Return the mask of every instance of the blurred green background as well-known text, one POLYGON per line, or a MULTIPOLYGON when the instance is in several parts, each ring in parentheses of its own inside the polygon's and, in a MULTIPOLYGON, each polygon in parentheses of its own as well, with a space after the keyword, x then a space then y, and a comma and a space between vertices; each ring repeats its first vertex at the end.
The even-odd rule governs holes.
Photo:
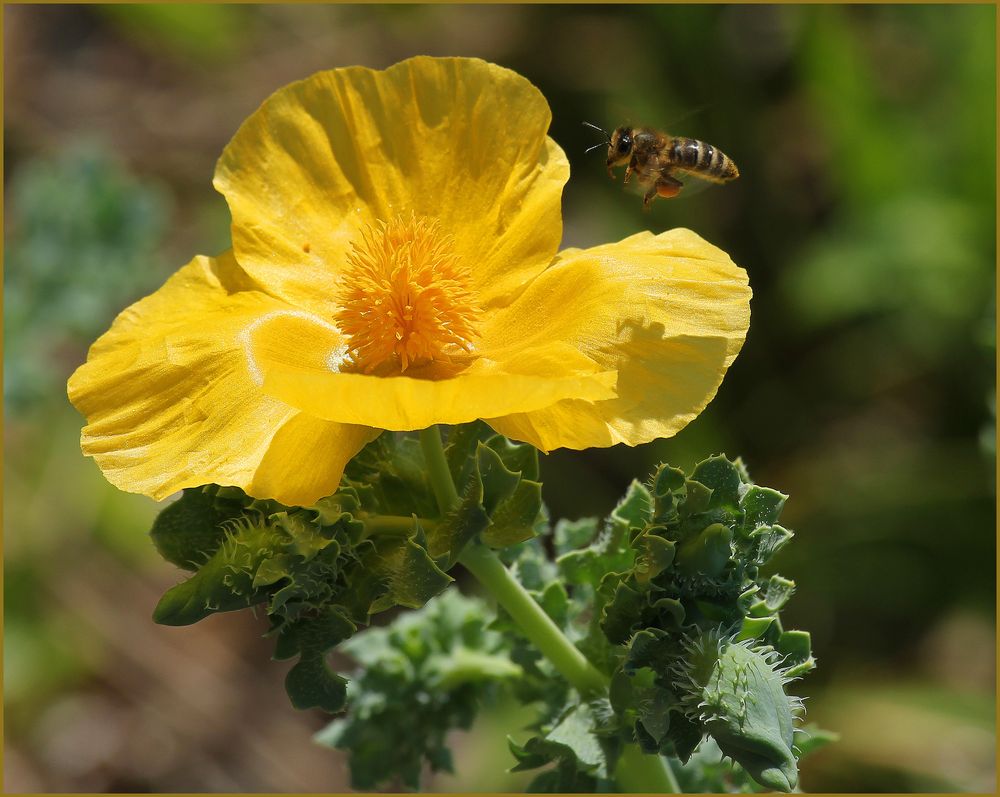
MULTIPOLYGON (((994 6, 154 5, 74 6, 4 6, 4 299, 5 787, 7 791, 346 791, 344 762, 309 741, 326 717, 290 708, 261 623, 247 612, 212 618, 190 629, 155 627, 149 617, 157 598, 180 574, 157 557, 145 534, 157 508, 149 499, 115 492, 77 449, 81 419, 65 400, 65 379, 120 309, 153 289, 195 253, 215 254, 228 246, 228 209, 210 185, 214 162, 241 121, 273 90, 320 69, 355 64, 381 68, 413 54, 476 55, 515 69, 538 85, 554 109, 551 134, 567 152, 573 173, 564 193, 565 246, 590 246, 645 230, 690 226, 748 269, 755 295, 748 341, 709 409, 676 438, 637 448, 554 453, 543 460, 546 498, 555 516, 605 514, 630 481, 664 459, 686 467, 716 451, 743 456, 757 481, 791 494, 783 520, 799 534, 777 564, 801 589, 786 611, 789 625, 811 630, 820 668, 799 684, 812 720, 843 737, 806 762, 801 782, 806 791, 991 791, 995 790, 995 510, 996 12, 994 6), (642 210, 640 197, 609 181, 584 120, 609 128, 626 122, 650 124, 714 143, 737 161, 740 181, 642 210)), ((494 715, 455 739, 457 775, 427 780, 429 791, 517 789, 503 735, 525 717, 494 715)))

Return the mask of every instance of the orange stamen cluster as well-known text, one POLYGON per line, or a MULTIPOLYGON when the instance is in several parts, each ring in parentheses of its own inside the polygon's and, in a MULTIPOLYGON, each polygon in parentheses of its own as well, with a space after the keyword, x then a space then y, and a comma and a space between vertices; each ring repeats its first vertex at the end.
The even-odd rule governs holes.
POLYGON ((403 372, 412 365, 430 362, 450 362, 455 354, 472 351, 480 311, 468 271, 454 254, 452 238, 441 231, 439 223, 412 215, 366 226, 361 232, 360 240, 353 243, 339 297, 341 309, 335 317, 339 330, 348 337, 348 355, 354 366, 367 373, 403 372))

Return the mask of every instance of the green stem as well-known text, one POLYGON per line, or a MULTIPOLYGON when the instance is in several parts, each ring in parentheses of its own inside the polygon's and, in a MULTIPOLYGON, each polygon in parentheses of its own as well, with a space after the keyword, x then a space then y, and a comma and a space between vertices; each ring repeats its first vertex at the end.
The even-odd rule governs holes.
MULTIPOLYGON (((511 616, 525 635, 584 698, 606 695, 610 681, 587 660, 508 570, 492 550, 476 541, 466 546, 459 560, 511 616)), ((680 791, 669 765, 662 756, 645 755, 635 743, 625 745, 616 770, 616 779, 625 792, 672 793, 680 791)), ((420 432, 420 440, 431 482, 442 515, 457 506, 459 497, 447 463, 439 430, 435 425, 420 432)))
POLYGON ((437 426, 432 426, 419 432, 420 442, 428 469, 431 482, 440 511, 444 514, 456 506, 459 502, 459 498, 444 452, 440 432, 437 426))
MULTIPOLYGON (((364 523, 366 536, 370 537, 375 535, 398 536, 407 536, 414 530, 414 517, 383 515, 373 515, 362 518, 364 523)), ((433 528, 439 521, 435 519, 423 518, 416 519, 424 528, 433 528)))
POLYGON ((512 617, 525 635, 569 682, 585 697, 603 695, 608 687, 608 681, 565 636, 546 613, 507 569, 492 550, 480 543, 469 543, 458 559, 494 597, 512 617))
POLYGON ((643 753, 637 744, 628 744, 623 749, 615 771, 615 778, 621 792, 628 793, 680 793, 681 790, 668 761, 662 756, 643 753))

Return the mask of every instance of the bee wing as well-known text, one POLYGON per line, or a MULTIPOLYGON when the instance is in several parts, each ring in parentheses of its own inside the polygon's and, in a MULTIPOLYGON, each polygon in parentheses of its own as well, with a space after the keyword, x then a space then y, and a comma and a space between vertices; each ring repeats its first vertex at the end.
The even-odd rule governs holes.
POLYGON ((689 197, 699 194, 705 190, 719 185, 718 181, 708 179, 696 172, 679 169, 674 168, 670 175, 684 184, 677 198, 689 197))

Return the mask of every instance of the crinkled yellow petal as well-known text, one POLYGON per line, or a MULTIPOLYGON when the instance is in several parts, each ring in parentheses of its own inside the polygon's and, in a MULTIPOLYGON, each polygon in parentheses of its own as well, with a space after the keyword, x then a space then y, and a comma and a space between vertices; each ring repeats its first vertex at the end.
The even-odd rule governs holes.
POLYGON ((92 346, 87 361, 69 380, 69 398, 89 421, 82 434, 82 451, 93 458, 110 481, 121 489, 161 499, 182 488, 210 483, 238 486, 254 496, 273 498, 287 504, 308 504, 336 490, 346 462, 380 432, 367 427, 336 423, 309 416, 260 391, 260 374, 253 355, 254 330, 276 313, 298 318, 305 314, 260 291, 228 254, 217 259, 198 257, 175 274, 160 290, 123 311, 108 332, 92 346))
POLYGON ((353 372, 338 372, 344 352, 340 333, 319 319, 301 313, 277 312, 263 316, 247 336, 251 361, 266 393, 317 418, 400 431, 426 428, 434 424, 459 424, 481 417, 535 410, 572 397, 591 401, 614 397, 615 371, 602 369, 577 349, 557 341, 537 341, 532 347, 498 352, 502 359, 481 356, 462 371, 443 378, 430 379, 405 376, 380 377, 353 372))
POLYGON ((605 369, 618 371, 617 397, 601 401, 568 400, 537 411, 510 414, 487 420, 499 433, 529 442, 541 449, 601 447, 621 443, 632 445, 675 434, 696 416, 714 396, 726 370, 741 349, 749 325, 751 293, 746 272, 734 264, 728 255, 688 230, 680 229, 654 236, 646 231, 617 243, 584 250, 567 250, 511 305, 489 316, 483 326, 485 344, 530 347, 538 340, 551 339, 570 344, 605 369))
POLYGON ((232 214, 234 251, 241 266, 271 292, 293 304, 332 317, 345 257, 363 225, 401 215, 435 218, 455 240, 455 252, 470 271, 482 305, 502 304, 550 262, 561 240, 561 192, 570 171, 563 151, 546 136, 551 114, 543 95, 528 81, 510 70, 475 59, 416 57, 380 71, 357 67, 322 72, 277 91, 241 126, 218 162, 213 184, 226 198, 232 214))

